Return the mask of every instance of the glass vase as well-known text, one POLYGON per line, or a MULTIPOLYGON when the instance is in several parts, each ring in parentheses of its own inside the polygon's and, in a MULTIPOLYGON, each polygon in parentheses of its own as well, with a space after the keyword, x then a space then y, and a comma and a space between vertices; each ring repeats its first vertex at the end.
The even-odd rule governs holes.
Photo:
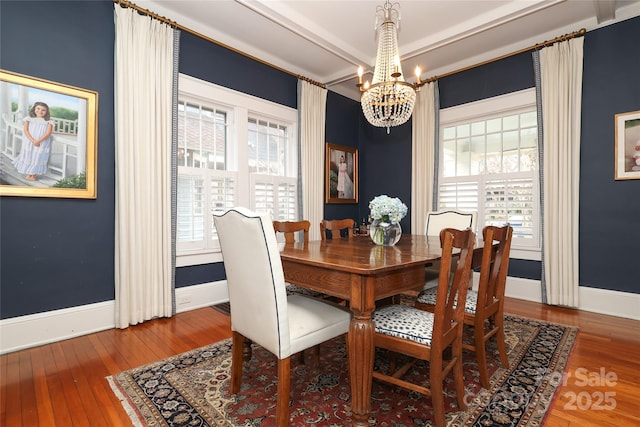
POLYGON ((383 246, 394 246, 400 239, 403 232, 399 223, 395 223, 383 222, 379 220, 373 220, 371 224, 369 234, 371 239, 375 244, 383 246))

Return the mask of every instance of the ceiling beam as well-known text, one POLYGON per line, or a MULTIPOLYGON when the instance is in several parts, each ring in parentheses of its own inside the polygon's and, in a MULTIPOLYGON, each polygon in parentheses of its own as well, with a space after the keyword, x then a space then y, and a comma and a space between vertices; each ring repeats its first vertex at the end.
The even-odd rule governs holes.
POLYGON ((598 24, 613 20, 615 19, 616 11, 616 0, 593 0, 594 7, 598 24))

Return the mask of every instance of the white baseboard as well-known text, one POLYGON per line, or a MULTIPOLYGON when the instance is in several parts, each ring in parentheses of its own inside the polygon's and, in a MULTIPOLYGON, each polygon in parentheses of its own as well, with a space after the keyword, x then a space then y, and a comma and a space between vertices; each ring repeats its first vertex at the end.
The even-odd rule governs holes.
MULTIPOLYGON (((640 294, 638 294, 580 286, 579 295, 579 309, 586 311, 636 320, 640 320, 640 294)), ((537 302, 542 302, 541 281, 535 280, 508 277, 505 294, 509 297, 537 302)))
MULTIPOLYGON (((0 354, 7 353, 109 329, 115 328, 115 300, 7 319, 0 320, 0 354)), ((580 287, 580 310, 640 320, 640 295, 622 292, 580 287)), ((220 281, 176 289, 176 312, 183 312, 228 301, 228 293, 226 281, 220 281)), ((509 277, 506 288, 506 296, 536 302, 541 302, 540 281, 509 277)))
MULTIPOLYGON (((6 353, 59 341, 100 331, 115 328, 115 300, 35 314, 0 320, 0 354, 6 353)), ((228 293, 226 281, 220 281, 176 289, 176 312, 183 312, 228 301, 228 293)))
POLYGON ((542 302, 541 282, 538 280, 525 279, 514 277, 507 277, 507 281, 505 291, 505 296, 535 302, 542 302))
POLYGON ((185 287, 176 289, 176 312, 178 313, 204 307, 218 304, 229 300, 228 291, 226 280, 213 282, 185 287))
POLYGON ((46 312, 0 320, 0 354, 37 346, 71 338, 108 329, 115 327, 115 300, 46 312))
POLYGON ((579 296, 581 310, 638 320, 640 320, 640 294, 636 294, 617 291, 585 287, 581 286, 579 296))

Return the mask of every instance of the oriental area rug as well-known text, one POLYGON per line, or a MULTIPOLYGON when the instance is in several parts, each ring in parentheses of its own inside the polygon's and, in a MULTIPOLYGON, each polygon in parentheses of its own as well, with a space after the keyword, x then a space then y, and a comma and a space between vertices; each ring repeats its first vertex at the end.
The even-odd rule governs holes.
MULTIPOLYGON (((277 375, 275 356, 254 344, 252 359, 244 364, 241 391, 235 395, 229 393, 231 339, 220 342, 106 378, 136 426, 274 426, 275 415, 277 375)), ((447 425, 452 426, 541 426, 562 377, 577 334, 577 328, 505 314, 506 342, 510 367, 506 369, 500 366, 495 343, 488 346, 489 371, 491 375, 490 390, 481 387, 474 353, 465 351, 463 355, 467 409, 461 412, 457 407, 452 377, 448 376, 444 384, 447 425)), ((351 425, 350 392, 345 340, 341 337, 321 344, 319 359, 308 353, 304 364, 296 357, 292 358, 290 419, 290 426, 342 427, 351 425)), ((379 427, 432 426, 431 398, 373 380, 370 425, 379 427)), ((428 363, 418 363, 408 375, 413 381, 428 382, 428 363)), ((388 354, 378 349, 375 358, 376 369, 384 370, 388 362, 388 354)))

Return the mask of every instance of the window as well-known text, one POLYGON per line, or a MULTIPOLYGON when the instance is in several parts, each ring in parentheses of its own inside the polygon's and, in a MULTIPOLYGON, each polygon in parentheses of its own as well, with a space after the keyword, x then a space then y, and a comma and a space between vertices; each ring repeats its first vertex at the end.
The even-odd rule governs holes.
POLYGON ((539 183, 538 172, 537 121, 535 90, 532 89, 441 110, 441 116, 439 149, 440 159, 438 189, 438 209, 453 208, 478 212, 478 233, 486 225, 502 225, 508 222, 514 229, 512 251, 518 251, 517 258, 539 259, 540 242, 539 183))
POLYGON ((177 253, 179 266, 222 261, 212 216, 213 212, 222 212, 234 206, 245 206, 259 212, 269 211, 276 220, 298 220, 297 182, 297 112, 292 109, 180 74, 178 108, 177 253))

